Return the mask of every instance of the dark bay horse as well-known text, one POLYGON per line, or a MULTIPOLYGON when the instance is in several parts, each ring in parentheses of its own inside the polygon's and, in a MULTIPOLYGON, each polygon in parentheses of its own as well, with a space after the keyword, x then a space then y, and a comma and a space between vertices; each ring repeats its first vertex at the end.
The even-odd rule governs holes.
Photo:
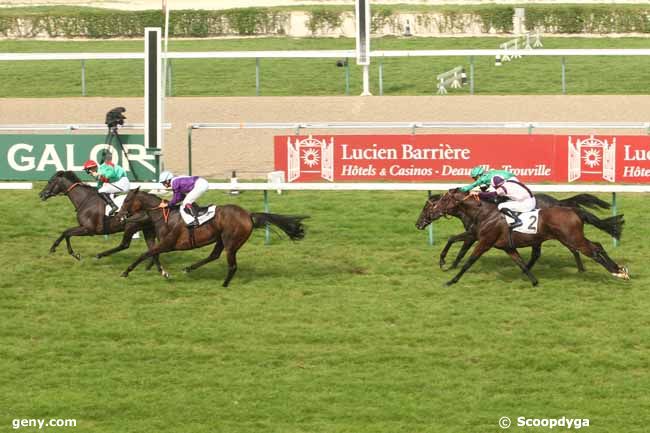
MULTIPOLYGON (((592 225, 620 241, 624 222, 623 214, 605 219, 601 219, 584 208, 596 209, 610 209, 610 204, 591 194, 580 194, 564 199, 559 199, 543 193, 535 194, 538 209, 556 206, 572 207, 580 217, 584 223, 592 225)), ((455 270, 467 252, 476 241, 477 236, 473 229, 474 225, 472 219, 456 209, 448 214, 461 220, 465 229, 461 234, 449 237, 447 242, 440 254, 439 265, 442 270, 446 256, 453 243, 464 242, 450 268, 455 270)), ((436 203, 442 195, 438 194, 428 198, 415 226, 421 230, 429 224, 427 214, 432 212, 436 203)), ((585 268, 577 251, 572 251, 578 270, 584 272, 585 268)), ((527 266, 529 269, 534 265, 535 261, 532 256, 527 266)))
MULTIPOLYGON (((115 216, 105 217, 105 208, 106 204, 98 194, 96 189, 82 182, 73 171, 59 171, 51 177, 44 189, 39 194, 40 198, 44 201, 51 197, 63 194, 69 198, 75 209, 79 225, 64 231, 50 248, 50 252, 54 253, 59 244, 65 239, 69 254, 76 259, 80 260, 80 255, 73 251, 70 240, 71 236, 89 236, 124 232, 123 239, 119 246, 96 255, 98 259, 129 247, 132 237, 137 231, 142 230, 148 246, 153 246, 155 242, 155 231, 151 224, 125 223, 115 216)), ((155 263, 159 272, 165 277, 166 273, 156 256, 152 258, 152 262, 149 266, 155 263)))
POLYGON ((160 242, 143 254, 122 273, 125 278, 137 265, 147 258, 157 254, 179 250, 188 250, 214 244, 214 248, 208 257, 185 268, 185 272, 190 272, 210 262, 218 259, 223 251, 227 252, 228 273, 223 283, 224 287, 228 286, 237 269, 236 253, 248 239, 254 229, 265 227, 267 223, 278 227, 293 240, 301 240, 304 236, 304 227, 301 221, 308 217, 302 216, 289 216, 265 213, 251 213, 236 205, 217 206, 215 217, 200 226, 191 230, 185 224, 178 209, 160 208, 161 198, 148 193, 139 192, 139 188, 129 192, 118 216, 125 217, 127 221, 143 223, 149 221, 153 223, 160 242))
POLYGON ((455 284, 481 255, 493 247, 504 250, 528 277, 533 285, 537 285, 537 280, 516 250, 517 247, 533 247, 532 266, 541 252, 541 244, 547 240, 556 239, 573 252, 580 252, 598 262, 617 278, 630 279, 627 268, 619 266, 607 254, 600 243, 589 241, 584 235, 584 222, 574 208, 566 207, 550 207, 539 211, 538 233, 532 234, 512 233, 512 248, 510 242, 509 227, 502 215, 498 210, 495 204, 478 200, 456 189, 448 192, 436 202, 431 211, 425 214, 423 223, 429 223, 443 216, 460 213, 474 222, 474 229, 478 243, 471 255, 460 271, 447 285, 455 284))

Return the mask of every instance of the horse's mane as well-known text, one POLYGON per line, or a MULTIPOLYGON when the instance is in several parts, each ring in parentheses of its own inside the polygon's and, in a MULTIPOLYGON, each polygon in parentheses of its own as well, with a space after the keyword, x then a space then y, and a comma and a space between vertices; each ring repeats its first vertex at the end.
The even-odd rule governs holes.
POLYGON ((62 177, 74 183, 80 183, 82 182, 80 178, 72 171, 59 171, 52 177, 62 177))
POLYGON ((159 196, 144 191, 140 191, 139 188, 135 190, 131 190, 131 193, 140 197, 145 204, 153 203, 153 199, 157 200, 156 203, 157 204, 162 200, 159 196))

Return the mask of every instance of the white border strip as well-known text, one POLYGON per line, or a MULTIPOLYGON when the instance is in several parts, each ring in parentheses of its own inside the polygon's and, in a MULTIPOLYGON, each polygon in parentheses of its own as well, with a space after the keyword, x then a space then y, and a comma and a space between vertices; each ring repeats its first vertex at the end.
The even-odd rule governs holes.
POLYGON ((0 182, 0 190, 31 190, 33 189, 33 185, 32 183, 20 182, 0 182))

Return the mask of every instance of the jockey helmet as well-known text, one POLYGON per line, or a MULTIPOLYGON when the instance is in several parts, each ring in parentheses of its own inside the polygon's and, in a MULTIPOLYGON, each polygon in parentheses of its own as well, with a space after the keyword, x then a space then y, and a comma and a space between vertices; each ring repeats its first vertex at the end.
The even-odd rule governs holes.
POLYGON ((84 163, 83 167, 84 171, 88 171, 92 169, 97 169, 98 165, 94 160, 88 160, 84 163))
POLYGON ((496 175, 492 178, 492 184, 494 188, 497 188, 504 184, 505 180, 503 177, 496 175))
POLYGON ((471 171, 470 176, 475 179, 481 176, 485 173, 485 170, 483 166, 475 166, 471 171))
POLYGON ((159 182, 162 183, 168 182, 172 180, 173 176, 173 175, 171 172, 167 171, 162 171, 159 177, 159 182))

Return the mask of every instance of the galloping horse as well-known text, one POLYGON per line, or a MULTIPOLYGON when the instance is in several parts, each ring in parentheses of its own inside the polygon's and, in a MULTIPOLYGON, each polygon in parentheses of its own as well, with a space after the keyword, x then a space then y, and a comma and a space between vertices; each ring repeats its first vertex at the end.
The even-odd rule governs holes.
POLYGON ((267 223, 277 226, 293 240, 298 240, 304 238, 304 227, 301 222, 306 216, 289 216, 265 213, 251 213, 236 205, 217 206, 215 217, 200 226, 190 230, 183 220, 178 209, 160 208, 161 199, 154 195, 142 192, 138 188, 129 192, 121 209, 118 213, 118 217, 124 217, 126 221, 142 223, 150 221, 154 226, 160 242, 143 254, 123 272, 122 276, 126 277, 142 261, 157 254, 178 250, 185 250, 197 248, 214 243, 214 248, 208 257, 184 269, 189 272, 219 258, 224 248, 227 252, 228 272, 222 286, 227 286, 237 270, 236 253, 248 239, 255 228, 265 227, 267 223))
MULTIPOLYGON (((592 225, 619 240, 621 236, 624 222, 623 215, 602 219, 582 208, 592 208, 610 209, 610 204, 590 194, 580 194, 564 199, 558 199, 546 194, 539 193, 534 195, 539 209, 557 206, 572 207, 584 222, 592 225)), ((450 269, 455 269, 459 264, 467 252, 476 241, 477 237, 473 229, 474 225, 472 219, 458 211, 448 213, 460 219, 465 229, 463 233, 450 237, 440 254, 439 265, 442 270, 446 256, 453 243, 462 241, 463 243, 450 269)), ((428 198, 415 226, 421 230, 429 224, 427 214, 432 212, 436 203, 442 195, 438 194, 428 198)), ((572 251, 579 272, 584 272, 585 268, 577 251, 572 251)), ((526 265, 529 269, 534 265, 535 261, 532 256, 530 262, 526 265)))
MULTIPOLYGON (((61 241, 65 239, 69 255, 80 261, 80 255, 73 251, 70 240, 71 236, 89 236, 124 232, 123 238, 119 246, 104 252, 97 254, 96 258, 100 258, 129 247, 132 237, 137 231, 142 230, 146 241, 149 248, 155 244, 155 232, 151 224, 125 223, 115 216, 109 217, 105 216, 105 208, 106 204, 98 194, 96 189, 83 183, 73 171, 57 171, 50 179, 38 196, 44 201, 51 197, 62 194, 68 196, 76 211, 79 226, 65 230, 53 244, 49 252, 54 253, 61 241)), ((149 266, 155 263, 159 272, 164 276, 167 274, 160 263, 156 255, 149 266)))
POLYGON ((541 252, 541 245, 545 240, 556 239, 573 252, 578 251, 598 262, 617 278, 630 279, 627 268, 619 266, 607 254, 600 243, 589 241, 584 235, 584 223, 574 209, 566 207, 553 207, 540 210, 537 234, 527 234, 513 232, 511 237, 509 227, 502 215, 493 203, 471 199, 472 196, 455 189, 445 194, 426 215, 421 215, 423 224, 427 224, 443 216, 460 213, 474 222, 478 244, 460 271, 447 285, 455 284, 481 255, 493 247, 504 250, 528 277, 533 285, 537 285, 538 282, 517 251, 517 247, 533 247, 533 255, 530 261, 534 264, 541 252))

